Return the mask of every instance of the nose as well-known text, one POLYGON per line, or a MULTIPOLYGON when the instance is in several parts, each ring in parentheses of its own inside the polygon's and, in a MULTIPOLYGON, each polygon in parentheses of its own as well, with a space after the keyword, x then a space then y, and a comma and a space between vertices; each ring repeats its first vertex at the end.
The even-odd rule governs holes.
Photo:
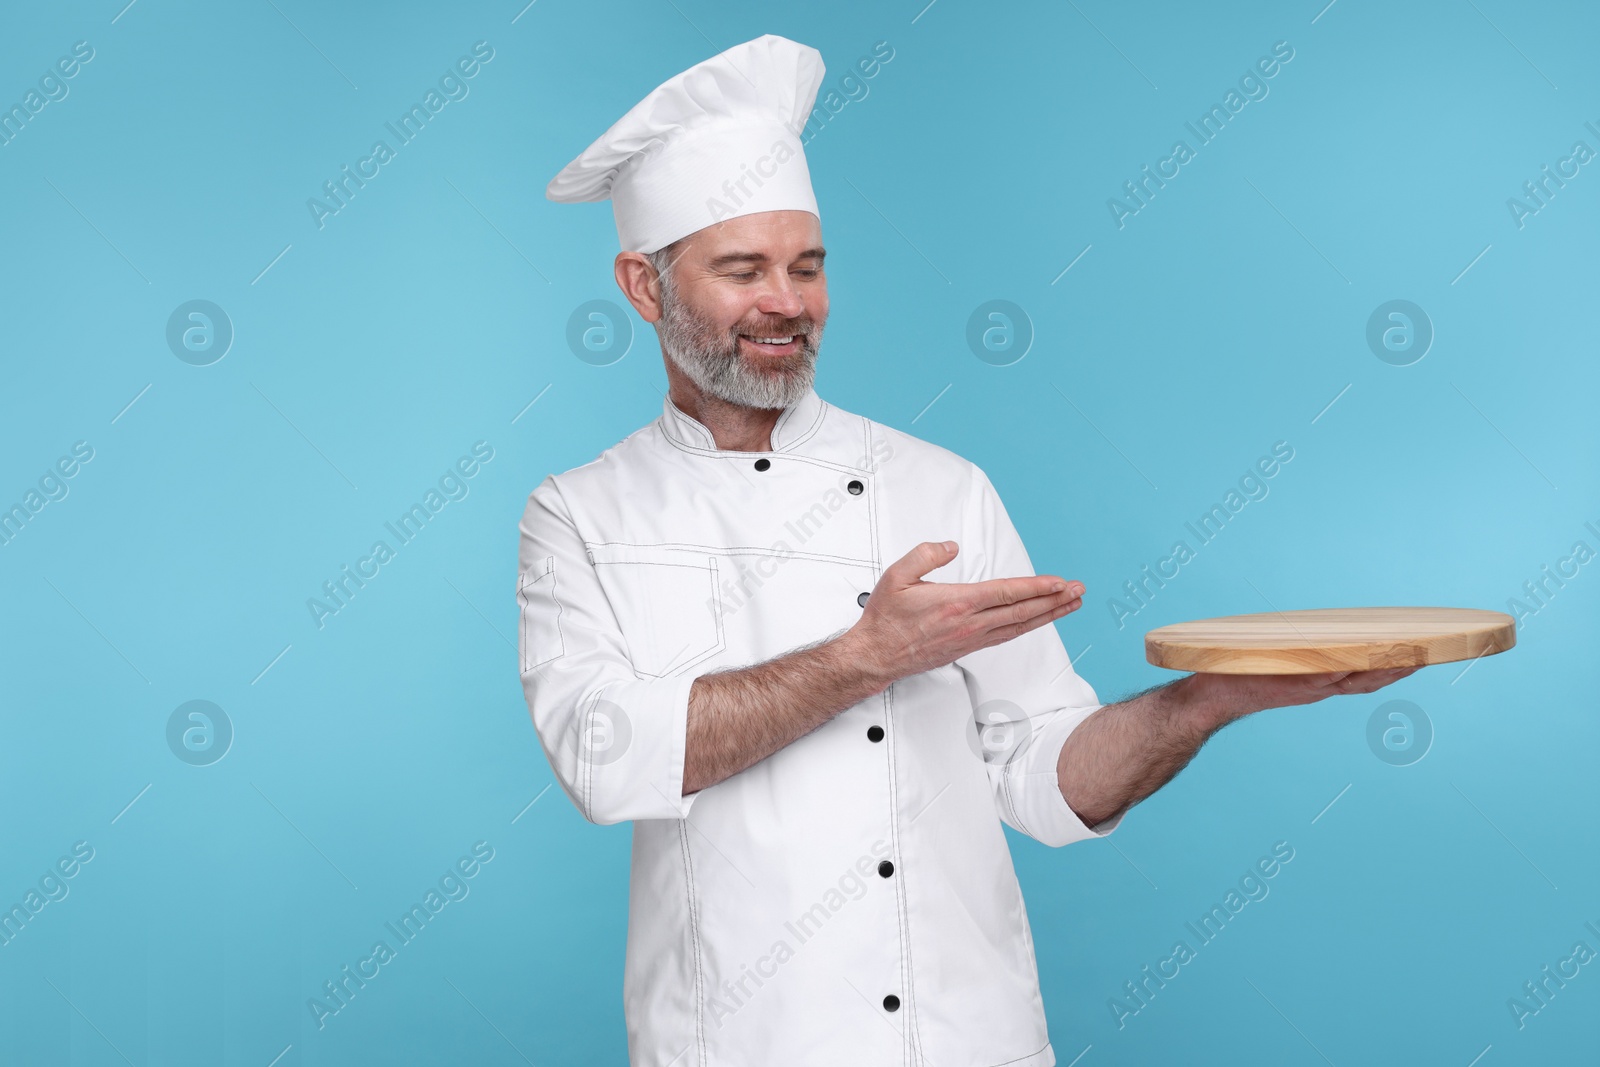
POLYGON ((805 308, 803 297, 796 288, 786 272, 774 272, 773 280, 758 299, 756 307, 761 313, 786 318, 795 318, 800 316, 805 308))

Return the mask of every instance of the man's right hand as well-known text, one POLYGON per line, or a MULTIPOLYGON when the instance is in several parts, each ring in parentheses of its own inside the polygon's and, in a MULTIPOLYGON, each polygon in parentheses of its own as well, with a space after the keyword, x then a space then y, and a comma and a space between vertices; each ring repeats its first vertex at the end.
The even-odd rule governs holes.
POLYGON ((1082 607, 1083 584, 1051 575, 995 579, 976 583, 944 583, 923 581, 921 576, 954 560, 959 547, 953 542, 924 542, 886 569, 868 598, 861 619, 842 637, 882 679, 885 688, 895 680, 945 665, 971 652, 1007 641, 1082 607))
POLYGON ((968 584, 925 582, 922 576, 956 558, 957 546, 951 542, 922 543, 884 571, 855 625, 836 637, 748 667, 707 672, 694 680, 689 696, 683 786, 685 796, 729 778, 904 677, 942 666, 971 652, 1012 639, 1081 607, 1084 586, 1049 575, 1000 579, 968 584))

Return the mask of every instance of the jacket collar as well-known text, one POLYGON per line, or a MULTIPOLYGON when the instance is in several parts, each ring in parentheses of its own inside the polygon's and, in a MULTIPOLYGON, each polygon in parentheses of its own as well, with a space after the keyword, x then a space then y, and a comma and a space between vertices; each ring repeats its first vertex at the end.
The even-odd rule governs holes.
MULTIPOLYGON (((821 422, 826 406, 813 387, 808 387, 805 393, 792 405, 784 409, 770 433, 773 452, 789 451, 813 435, 821 422)), ((718 452, 713 434, 705 425, 682 411, 674 404, 669 394, 665 397, 660 424, 667 438, 689 451, 718 452)))

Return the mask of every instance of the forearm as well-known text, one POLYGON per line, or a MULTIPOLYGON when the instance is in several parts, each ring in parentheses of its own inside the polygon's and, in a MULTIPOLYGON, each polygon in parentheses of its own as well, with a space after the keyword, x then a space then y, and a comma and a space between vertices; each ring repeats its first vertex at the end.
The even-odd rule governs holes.
POLYGON ((856 653, 847 632, 746 668, 712 672, 695 679, 689 698, 683 795, 691 794, 723 780, 756 763, 822 725, 846 709, 887 688, 891 680, 867 668, 863 657, 856 653))
POLYGON ((1094 826, 1148 797, 1178 773, 1217 729, 1256 708, 1220 700, 1201 675, 1190 675, 1097 710, 1074 729, 1063 746, 1057 762, 1058 784, 1065 799, 1086 825, 1094 826))

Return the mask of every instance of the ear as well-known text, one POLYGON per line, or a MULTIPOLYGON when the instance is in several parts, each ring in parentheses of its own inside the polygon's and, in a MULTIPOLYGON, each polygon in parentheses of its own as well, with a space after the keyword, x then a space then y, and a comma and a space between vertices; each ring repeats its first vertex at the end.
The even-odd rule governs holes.
POLYGON ((655 323, 661 316, 660 286, 657 273, 647 257, 643 253, 625 251, 618 254, 614 263, 614 273, 617 284, 635 310, 646 323, 655 323))

